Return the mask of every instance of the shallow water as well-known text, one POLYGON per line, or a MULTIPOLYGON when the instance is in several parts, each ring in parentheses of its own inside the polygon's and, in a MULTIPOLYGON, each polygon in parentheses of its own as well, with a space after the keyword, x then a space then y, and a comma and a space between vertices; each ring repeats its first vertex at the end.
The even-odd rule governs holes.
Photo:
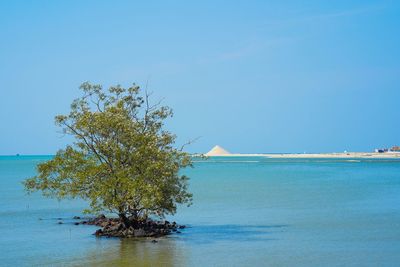
POLYGON ((36 164, 51 157, 45 156, 1 156, 0 161, 0 265, 9 266, 166 266, 398 266, 400 262, 400 161, 389 160, 293 159, 267 159, 259 157, 245 158, 211 158, 206 161, 196 159, 195 168, 184 171, 192 178, 190 188, 194 195, 194 205, 189 208, 181 207, 177 215, 169 219, 191 226, 180 233, 163 238, 158 242, 97 238, 92 235, 96 227, 73 224, 72 216, 79 214, 85 206, 85 202, 76 200, 59 202, 44 198, 39 194, 25 195, 21 182, 24 178, 34 175, 36 164), (58 218, 62 218, 63 224, 58 224, 58 218))

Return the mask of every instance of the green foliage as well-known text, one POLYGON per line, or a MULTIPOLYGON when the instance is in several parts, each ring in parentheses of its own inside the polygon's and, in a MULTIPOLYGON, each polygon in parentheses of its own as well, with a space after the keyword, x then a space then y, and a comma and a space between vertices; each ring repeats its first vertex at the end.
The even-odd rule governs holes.
POLYGON ((86 211, 94 213, 102 211, 116 213, 122 216, 133 216, 138 219, 144 218, 150 215, 162 216, 176 213, 176 203, 191 205, 192 195, 187 191, 188 177, 179 174, 179 170, 192 164, 190 155, 174 147, 175 135, 163 129, 163 121, 167 118, 173 116, 170 108, 158 104, 150 105, 148 93, 141 94, 139 87, 134 85, 128 88, 117 86, 105 90, 99 85, 93 85, 86 82, 81 85, 83 96, 73 101, 69 115, 56 115, 56 124, 61 127, 64 133, 75 137, 75 142, 64 149, 58 151, 53 159, 38 165, 38 175, 24 181, 25 189, 29 192, 40 190, 46 196, 60 199, 79 197, 89 201, 91 207, 86 211))

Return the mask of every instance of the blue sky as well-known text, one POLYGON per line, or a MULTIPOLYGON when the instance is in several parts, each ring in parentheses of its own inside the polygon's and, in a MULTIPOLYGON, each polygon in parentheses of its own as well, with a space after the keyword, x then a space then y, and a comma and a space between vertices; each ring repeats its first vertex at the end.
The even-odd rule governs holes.
POLYGON ((134 82, 143 86, 147 81, 155 99, 165 98, 164 102, 174 109, 175 115, 167 126, 179 136, 178 143, 201 136, 188 150, 192 152, 205 152, 217 143, 232 152, 296 152, 369 151, 375 148, 400 144, 400 3, 395 1, 265 1, 155 1, 7 1, 0 2, 0 121, 0 154, 52 154, 71 140, 58 133, 53 118, 68 111, 70 102, 79 95, 79 84, 86 81, 107 85, 116 84, 128 85, 134 82))

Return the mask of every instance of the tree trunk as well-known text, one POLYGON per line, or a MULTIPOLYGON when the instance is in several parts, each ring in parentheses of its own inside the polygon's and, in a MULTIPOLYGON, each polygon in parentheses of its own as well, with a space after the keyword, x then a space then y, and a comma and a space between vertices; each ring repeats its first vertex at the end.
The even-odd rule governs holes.
POLYGON ((119 217, 121 220, 125 228, 129 228, 131 224, 130 220, 128 219, 124 213, 119 213, 119 217))
POLYGON ((135 209, 132 213, 132 217, 133 217, 132 223, 131 221, 133 227, 136 228, 137 228, 139 223, 139 219, 138 214, 136 210, 135 209))

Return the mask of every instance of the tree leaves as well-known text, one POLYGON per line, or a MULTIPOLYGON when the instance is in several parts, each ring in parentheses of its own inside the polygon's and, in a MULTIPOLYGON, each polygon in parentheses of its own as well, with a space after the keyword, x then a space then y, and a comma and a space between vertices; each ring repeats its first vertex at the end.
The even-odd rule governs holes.
POLYGON ((174 148, 175 135, 163 129, 163 121, 172 115, 172 109, 159 104, 149 105, 149 94, 141 95, 140 88, 135 85, 125 89, 119 85, 111 87, 106 91, 99 85, 95 85, 85 82, 80 87, 83 92, 83 96, 73 101, 70 113, 66 115, 59 115, 55 117, 56 124, 62 127, 64 133, 69 134, 75 137, 75 142, 64 149, 58 151, 53 159, 38 165, 38 175, 23 182, 28 192, 39 190, 46 196, 59 198, 78 197, 88 200, 90 204, 89 212, 107 211, 141 218, 151 215, 161 216, 176 213, 176 203, 191 204, 192 196, 188 191, 188 177, 179 174, 180 169, 191 165, 191 157, 186 153, 174 148))

